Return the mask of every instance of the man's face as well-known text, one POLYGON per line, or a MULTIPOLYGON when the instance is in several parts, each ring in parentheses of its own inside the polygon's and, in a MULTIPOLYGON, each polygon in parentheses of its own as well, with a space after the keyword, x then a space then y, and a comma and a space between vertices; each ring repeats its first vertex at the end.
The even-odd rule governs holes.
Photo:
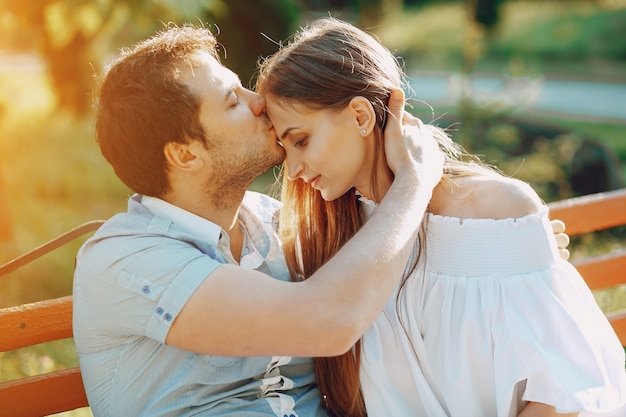
POLYGON ((250 181, 284 160, 284 150, 278 145, 275 131, 265 113, 265 101, 261 96, 250 90, 243 88, 237 75, 222 65, 208 53, 201 53, 198 58, 200 64, 194 68, 181 68, 181 80, 190 87, 191 92, 201 100, 200 122, 206 131, 210 157, 213 163, 213 173, 228 182, 228 178, 237 178, 242 181, 250 181))

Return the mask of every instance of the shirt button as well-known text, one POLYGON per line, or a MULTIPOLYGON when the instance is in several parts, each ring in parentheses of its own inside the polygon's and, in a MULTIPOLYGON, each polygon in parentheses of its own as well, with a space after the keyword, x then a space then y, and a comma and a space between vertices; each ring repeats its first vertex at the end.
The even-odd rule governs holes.
POLYGON ((158 315, 162 315, 164 311, 165 310, 161 307, 157 307, 156 312, 158 315))
POLYGON ((166 313, 164 316, 164 319, 167 321, 171 321, 172 319, 172 315, 170 313, 166 313))
POLYGON ((144 294, 149 294, 150 292, 150 287, 148 285, 144 285, 141 290, 144 294))

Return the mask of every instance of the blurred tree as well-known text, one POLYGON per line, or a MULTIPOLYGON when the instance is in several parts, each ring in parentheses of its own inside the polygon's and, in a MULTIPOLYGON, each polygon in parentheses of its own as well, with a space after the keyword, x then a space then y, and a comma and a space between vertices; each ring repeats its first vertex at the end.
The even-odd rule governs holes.
POLYGON ((229 65, 249 78, 254 69, 256 60, 261 52, 271 51, 271 43, 262 39, 261 32, 277 39, 285 37, 297 13, 293 0, 268 0, 248 2, 242 0, 201 2, 189 0, 28 0, 0 0, 0 35, 4 40, 3 47, 17 46, 23 49, 36 50, 44 58, 57 99, 58 107, 78 116, 85 114, 91 109, 93 72, 100 70, 103 57, 113 44, 119 43, 125 46, 163 27, 164 22, 182 23, 188 21, 202 24, 218 23, 225 35, 218 38, 228 46, 229 65), (208 18, 210 22, 199 22, 203 18, 208 18))
POLYGON ((219 7, 207 9, 203 17, 210 23, 215 24, 219 31, 217 38, 226 51, 223 63, 239 75, 244 86, 252 86, 257 62, 260 57, 270 55, 278 49, 277 43, 283 41, 292 34, 293 27, 299 16, 300 10, 293 0, 257 0, 253 2, 245 0, 227 0, 219 7))
MULTIPOLYGON (((140 0, 132 1, 110 0, 31 0, 26 2, 17 0, 5 0, 6 6, 2 8, 2 21, 14 32, 18 31, 29 42, 21 41, 18 47, 29 50, 36 50, 46 62, 51 82, 57 97, 57 106, 79 116, 84 114, 90 109, 91 99, 91 82, 94 68, 100 69, 100 58, 94 49, 95 42, 102 35, 112 37, 119 28, 119 18, 128 19, 129 13, 120 13, 123 9, 132 11, 133 6, 154 3, 140 0)), ((151 6, 147 13, 156 12, 157 6, 151 6)), ((20 37, 15 35, 14 40, 20 37)))
POLYGON ((401 11, 406 1, 404 0, 301 0, 301 4, 308 10, 312 10, 317 12, 330 13, 334 16, 354 23, 358 26, 364 29, 371 29, 380 23, 386 15, 391 15, 401 11))
POLYGON ((461 117, 465 127, 461 139, 461 144, 471 153, 474 147, 476 123, 480 122, 484 112, 476 111, 477 106, 473 101, 472 97, 466 96, 469 90, 469 75, 473 72, 476 62, 484 55, 489 37, 499 18, 499 7, 503 0, 465 0, 466 26, 463 42, 463 59, 462 70, 465 77, 459 106, 461 117))
POLYGON ((500 6, 505 0, 476 0, 474 18, 477 22, 481 24, 486 28, 488 32, 496 26, 499 20, 500 14, 500 6))

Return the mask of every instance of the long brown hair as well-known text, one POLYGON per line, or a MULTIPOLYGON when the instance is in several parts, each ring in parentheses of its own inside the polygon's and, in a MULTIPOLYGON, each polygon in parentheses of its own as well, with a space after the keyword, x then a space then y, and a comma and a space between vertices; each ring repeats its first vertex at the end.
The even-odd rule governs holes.
MULTIPOLYGON (((341 110, 356 96, 368 98, 376 113, 377 122, 374 132, 376 140, 375 158, 385 158, 382 133, 388 112, 387 102, 391 89, 404 86, 405 77, 395 57, 374 38, 350 24, 331 18, 319 19, 295 35, 294 39, 275 54, 260 63, 257 91, 278 99, 282 105, 302 105, 309 109, 341 110)), ((294 281, 306 279, 325 263, 351 238, 362 225, 358 200, 353 189, 334 201, 324 201, 319 192, 301 180, 291 181, 283 174, 281 196, 284 206, 280 214, 280 233, 286 258, 294 281)), ((365 417, 366 412, 359 382, 359 372, 361 347, 358 341, 353 348, 341 356, 315 358, 316 376, 328 413, 338 417, 365 417)), ((457 176, 474 175, 485 171, 478 165, 461 161, 462 150, 454 144, 444 130, 427 124, 446 156, 444 180, 457 176)), ((375 163, 371 176, 373 187, 377 184, 379 164, 375 163)), ((375 187, 373 192, 376 202, 381 198, 375 187)), ((405 274, 402 286, 412 271, 410 267, 405 274)))
MULTIPOLYGON (((397 61, 374 39, 353 27, 334 19, 322 19, 295 35, 294 40, 261 65, 257 88, 260 93, 270 93, 287 101, 294 100, 316 109, 343 109, 356 94, 365 97, 371 102, 376 114, 376 158, 383 157, 382 142, 382 127, 385 121, 387 101, 392 88, 401 87, 402 80, 397 61)), ((281 211, 280 228, 284 251, 293 277, 298 280, 308 278, 343 246, 361 226, 357 200, 352 190, 334 201, 325 201, 317 191, 302 181, 290 181, 283 179, 281 198, 285 205, 281 211)), ((352 349, 340 356, 315 359, 316 376, 326 408, 331 415, 346 417, 361 417, 366 415, 359 382, 360 341, 352 349)))

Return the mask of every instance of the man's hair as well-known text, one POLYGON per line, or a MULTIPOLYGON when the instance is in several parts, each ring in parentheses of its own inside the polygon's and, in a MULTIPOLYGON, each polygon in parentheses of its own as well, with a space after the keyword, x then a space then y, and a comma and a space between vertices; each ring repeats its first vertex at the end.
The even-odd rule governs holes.
POLYGON ((196 67, 198 52, 209 53, 219 61, 216 39, 207 27, 181 26, 170 26, 131 48, 122 50, 120 56, 114 61, 101 84, 96 117, 96 137, 102 153, 114 169, 117 176, 133 191, 141 194, 162 197, 170 188, 164 151, 165 143, 172 142, 186 143, 192 140, 206 141, 206 133, 199 121, 200 98, 193 96, 188 86, 179 80, 179 72, 185 66, 196 67))

